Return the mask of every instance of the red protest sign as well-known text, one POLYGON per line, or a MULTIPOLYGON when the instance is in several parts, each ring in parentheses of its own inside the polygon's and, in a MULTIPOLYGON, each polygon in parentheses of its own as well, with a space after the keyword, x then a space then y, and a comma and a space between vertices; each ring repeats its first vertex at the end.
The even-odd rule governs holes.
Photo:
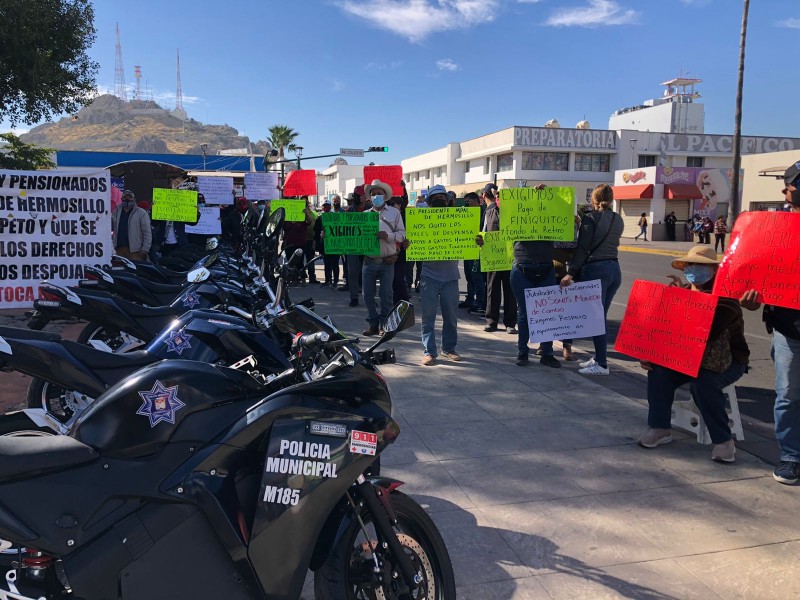
POLYGON ((741 214, 736 221, 728 249, 719 267, 713 290, 715 295, 739 299, 745 291, 752 289, 758 290, 758 301, 789 308, 797 308, 800 303, 800 213, 758 211, 741 214))
POLYGON ((718 300, 716 296, 686 289, 642 280, 636 280, 630 294, 625 314, 615 342, 615 350, 641 360, 645 360, 694 377, 698 374, 718 300))
POLYGON ((317 195, 316 171, 312 169, 308 170, 299 170, 291 171, 287 174, 283 190, 283 197, 296 196, 304 196, 317 195))
POLYGON ((377 179, 391 186, 394 196, 402 196, 404 192, 404 188, 401 184, 403 172, 401 166, 397 165, 381 165, 377 166, 365 166, 363 173, 365 185, 371 184, 373 180, 377 179))

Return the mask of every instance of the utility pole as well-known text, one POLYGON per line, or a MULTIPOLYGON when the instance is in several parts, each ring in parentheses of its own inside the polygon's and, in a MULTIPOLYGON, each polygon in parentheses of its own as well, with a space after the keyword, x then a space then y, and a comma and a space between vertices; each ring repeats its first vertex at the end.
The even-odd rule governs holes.
POLYGON ((750 0, 744 0, 741 30, 737 91, 735 113, 735 124, 733 140, 733 164, 732 169, 731 192, 728 209, 728 225, 732 227, 735 220, 738 216, 740 211, 739 200, 740 183, 739 178, 741 163, 741 129, 743 84, 745 65, 745 54, 747 29, 750 0))

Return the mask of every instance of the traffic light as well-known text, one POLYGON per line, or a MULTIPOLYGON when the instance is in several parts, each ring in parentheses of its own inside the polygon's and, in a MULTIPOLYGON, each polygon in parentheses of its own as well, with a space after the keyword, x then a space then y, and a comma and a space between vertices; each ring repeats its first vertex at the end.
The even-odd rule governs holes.
POLYGON ((366 151, 371 152, 387 152, 389 151, 389 147, 380 146, 372 146, 366 151))

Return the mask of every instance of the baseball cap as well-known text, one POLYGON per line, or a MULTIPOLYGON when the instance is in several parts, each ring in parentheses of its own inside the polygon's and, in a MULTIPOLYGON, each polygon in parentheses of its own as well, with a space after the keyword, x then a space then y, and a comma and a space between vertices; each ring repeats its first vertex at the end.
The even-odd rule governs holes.
POLYGON ((135 199, 135 195, 133 191, 129 190, 125 190, 122 195, 122 197, 129 196, 134 199, 135 199))
POLYGON ((489 183, 484 186, 483 192, 486 193, 490 193, 494 196, 496 195, 498 188, 496 184, 492 183, 489 183))
POLYGON ((798 179, 800 179, 800 160, 794 164, 788 167, 784 174, 784 179, 785 187, 783 191, 785 192, 789 185, 792 185, 797 188, 798 186, 798 179))
POLYGON ((322 205, 332 205, 332 203, 329 199, 325 199, 324 201, 323 199, 322 205))
POLYGON ((440 194, 447 195, 447 189, 442 185, 438 184, 431 187, 428 191, 427 197, 430 197, 436 194, 440 194))

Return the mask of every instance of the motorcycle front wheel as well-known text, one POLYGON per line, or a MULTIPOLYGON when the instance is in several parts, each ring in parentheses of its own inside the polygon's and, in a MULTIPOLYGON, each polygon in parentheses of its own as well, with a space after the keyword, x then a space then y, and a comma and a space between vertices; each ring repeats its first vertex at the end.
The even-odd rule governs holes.
POLYGON ((315 598, 327 600, 383 599, 410 600, 455 600, 456 596, 454 575, 450 558, 440 533, 423 508, 408 496, 399 492, 392 492, 390 499, 398 521, 395 527, 399 541, 423 581, 415 595, 399 594, 399 569, 389 551, 380 547, 371 516, 366 510, 362 511, 361 517, 366 527, 366 536, 357 519, 353 519, 349 527, 332 550, 327 560, 314 575, 315 598), (381 574, 375 577, 375 555, 382 564, 381 574))

